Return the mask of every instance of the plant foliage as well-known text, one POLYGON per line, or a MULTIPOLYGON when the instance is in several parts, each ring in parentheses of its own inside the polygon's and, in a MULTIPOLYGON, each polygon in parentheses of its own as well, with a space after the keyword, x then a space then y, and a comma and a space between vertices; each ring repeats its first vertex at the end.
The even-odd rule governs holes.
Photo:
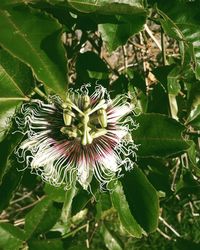
POLYGON ((0 0, 0 213, 0 249, 6 250, 29 249, 53 249, 57 250, 72 249, 107 249, 111 250, 130 249, 200 249, 200 236, 199 232, 200 220, 200 156, 199 152, 200 142, 200 48, 200 32, 199 1, 179 0, 174 1, 154 0, 111 0, 0 0), (15 151, 23 137, 16 126, 15 119, 22 104, 28 102, 33 98, 45 100, 46 96, 55 94, 64 99, 69 88, 79 88, 86 83, 91 83, 93 88, 97 82, 107 88, 112 96, 128 94, 135 108, 134 118, 140 126, 132 131, 132 138, 138 146, 136 167, 132 170, 126 172, 113 186, 110 191, 101 192, 94 181, 91 192, 84 191, 78 184, 68 191, 42 183, 41 179, 31 174, 29 170, 17 171, 23 168, 16 158, 15 151))

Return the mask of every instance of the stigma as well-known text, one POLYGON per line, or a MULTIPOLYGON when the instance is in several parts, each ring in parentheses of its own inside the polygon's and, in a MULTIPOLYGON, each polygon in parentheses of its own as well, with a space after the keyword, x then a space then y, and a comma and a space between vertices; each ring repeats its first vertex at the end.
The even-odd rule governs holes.
POLYGON ((107 108, 106 99, 100 99, 94 106, 93 103, 94 102, 90 97, 90 96, 86 94, 82 95, 76 95, 76 100, 74 103, 74 96, 69 94, 68 95, 65 102, 63 102, 61 106, 63 110, 63 120, 65 125, 60 130, 62 134, 66 135, 68 139, 72 139, 77 138, 81 143, 84 146, 92 143, 94 139, 107 133, 106 127, 107 129, 107 111, 106 113, 107 108))

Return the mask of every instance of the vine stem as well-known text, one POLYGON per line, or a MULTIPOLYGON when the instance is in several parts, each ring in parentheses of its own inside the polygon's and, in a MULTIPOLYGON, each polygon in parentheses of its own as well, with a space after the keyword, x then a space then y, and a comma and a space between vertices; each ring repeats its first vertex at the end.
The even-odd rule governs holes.
POLYGON ((44 92, 42 91, 37 87, 36 86, 33 90, 33 92, 37 93, 38 95, 48 101, 48 98, 44 92))

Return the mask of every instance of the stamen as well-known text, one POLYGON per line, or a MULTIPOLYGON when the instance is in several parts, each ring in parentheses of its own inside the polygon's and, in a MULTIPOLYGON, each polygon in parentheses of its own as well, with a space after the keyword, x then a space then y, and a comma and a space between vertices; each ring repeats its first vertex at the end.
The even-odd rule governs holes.
POLYGON ((72 101, 68 98, 67 97, 66 103, 74 109, 80 114, 83 116, 84 116, 84 114, 72 101))
POLYGON ((88 115, 90 115, 100 109, 107 109, 107 104, 105 104, 105 99, 101 99, 103 100, 100 100, 98 104, 92 109, 90 110, 92 111, 88 112, 88 115))
POLYGON ((107 126, 107 114, 105 109, 102 108, 97 111, 98 116, 98 120, 102 128, 106 128, 107 126))
POLYGON ((96 131, 91 133, 91 137, 94 139, 104 135, 108 132, 107 131, 106 129, 99 129, 96 131))
POLYGON ((87 95, 83 95, 85 96, 82 96, 83 105, 83 109, 86 111, 90 106, 90 97, 87 95))

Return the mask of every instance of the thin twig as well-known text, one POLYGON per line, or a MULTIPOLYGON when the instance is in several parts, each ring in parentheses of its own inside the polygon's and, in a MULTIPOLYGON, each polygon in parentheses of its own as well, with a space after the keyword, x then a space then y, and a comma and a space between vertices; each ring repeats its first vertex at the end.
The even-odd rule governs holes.
MULTIPOLYGON (((143 60, 143 66, 145 78, 145 82, 147 90, 148 93, 149 87, 147 75, 146 60, 146 52, 143 48, 141 51, 141 52, 143 60)), ((143 46, 144 44, 144 39, 142 34, 140 31, 140 42, 143 46)))
POLYGON ((167 61, 166 56, 165 41, 164 33, 162 27, 161 30, 161 44, 162 50, 160 51, 162 51, 163 65, 164 66, 168 64, 167 61))
POLYGON ((159 42, 155 37, 152 32, 147 25, 146 23, 144 26, 144 28, 145 30, 155 43, 159 49, 161 52, 162 50, 162 48, 159 42))
POLYGON ((89 242, 90 244, 96 231, 99 225, 97 224, 99 223, 95 223, 95 226, 93 230, 89 239, 89 242))
POLYGON ((82 225, 82 226, 77 228, 69 233, 66 234, 62 236, 62 238, 66 238, 70 236, 74 236, 78 231, 82 230, 82 229, 87 227, 87 224, 86 224, 82 225))
POLYGON ((23 218, 21 219, 19 219, 14 222, 14 226, 18 226, 26 224, 25 223, 25 219, 23 218))
POLYGON ((180 159, 178 158, 177 157, 177 162, 175 166, 175 172, 174 172, 171 186, 171 190, 174 191, 175 191, 175 183, 179 168, 180 163, 180 159))
POLYGON ((144 49, 145 51, 145 46, 138 44, 134 42, 129 39, 128 42, 134 46, 135 47, 136 47, 140 49, 144 49))
POLYGON ((45 196, 42 197, 34 202, 24 207, 18 208, 20 209, 15 210, 15 212, 20 212, 25 210, 33 206, 42 200, 45 196))
POLYGON ((173 232, 177 237, 181 237, 181 235, 170 225, 164 220, 164 217, 163 219, 160 215, 159 218, 159 220, 163 222, 163 224, 173 232))
POLYGON ((165 238, 169 240, 173 239, 172 238, 166 234, 158 228, 157 227, 157 231, 165 238))
POLYGON ((5 223, 10 221, 7 219, 0 219, 0 223, 5 223))
POLYGON ((125 45, 123 45, 122 47, 124 62, 124 68, 127 74, 128 59, 127 58, 127 51, 125 45))
POLYGON ((19 198, 14 200, 10 202, 10 206, 11 205, 25 199, 26 198, 30 196, 33 192, 34 191, 32 191, 28 193, 19 198))
MULTIPOLYGON (((136 63, 132 64, 134 63, 130 64, 129 63, 126 67, 126 69, 139 65, 136 63)), ((123 66, 119 68, 118 71, 119 72, 120 72, 124 70, 125 70, 125 66, 123 66)))

